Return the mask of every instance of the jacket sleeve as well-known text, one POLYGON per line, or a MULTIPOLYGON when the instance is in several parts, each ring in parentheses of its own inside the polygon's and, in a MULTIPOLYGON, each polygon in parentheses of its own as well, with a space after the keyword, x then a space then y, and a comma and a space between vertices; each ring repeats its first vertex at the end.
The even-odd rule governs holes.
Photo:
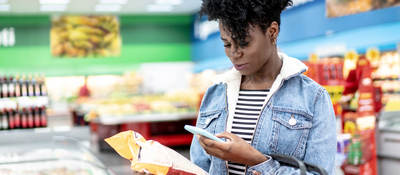
POLYGON ((209 172, 211 160, 211 158, 200 145, 198 140, 196 136, 194 136, 191 144, 190 151, 190 158, 192 162, 204 170, 204 171, 209 172))
MULTIPOLYGON (((190 148, 190 160, 195 164, 200 167, 207 172, 209 172, 211 161, 211 156, 205 152, 205 151, 200 144, 197 137, 195 136, 193 136, 193 137, 190 148)), ((206 103, 207 99, 209 99, 210 89, 209 87, 203 96, 201 104, 199 109, 204 108, 204 105, 208 104, 206 103)), ((199 124, 198 122, 200 122, 197 120, 196 124, 197 128, 199 124)), ((198 115, 197 119, 199 118, 199 116, 198 115)))
MULTIPOLYGON (((312 126, 307 142, 306 150, 304 160, 304 162, 318 166, 325 169, 329 175, 335 175, 335 166, 336 144, 336 119, 330 97, 325 89, 321 89, 318 94, 315 101, 315 109, 313 117, 312 126)), ((278 174, 300 174, 300 170, 296 168, 284 166, 280 166, 279 162, 270 158, 268 155, 270 159, 255 166, 249 167, 249 174, 275 175, 278 174)), ((308 175, 313 173, 307 172, 308 175)))

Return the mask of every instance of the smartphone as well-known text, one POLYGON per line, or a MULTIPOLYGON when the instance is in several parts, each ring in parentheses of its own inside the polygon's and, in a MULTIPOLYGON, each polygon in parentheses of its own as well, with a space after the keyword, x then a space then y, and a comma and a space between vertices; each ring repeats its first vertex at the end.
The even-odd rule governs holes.
POLYGON ((220 138, 219 138, 205 130, 204 129, 189 125, 185 125, 184 128, 186 130, 190 132, 195 135, 197 134, 219 142, 225 142, 220 138))

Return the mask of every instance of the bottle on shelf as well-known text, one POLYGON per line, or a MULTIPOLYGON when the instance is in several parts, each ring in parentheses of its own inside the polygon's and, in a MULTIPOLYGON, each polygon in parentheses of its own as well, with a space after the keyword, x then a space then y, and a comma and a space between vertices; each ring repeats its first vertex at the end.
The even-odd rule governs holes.
POLYGON ((12 115, 14 118, 14 122, 15 128, 21 128, 21 121, 20 114, 17 108, 16 108, 12 111, 12 115))
POLYGON ((3 112, 7 114, 6 115, 8 123, 8 129, 14 129, 15 127, 14 117, 13 117, 12 113, 13 109, 17 106, 16 105, 13 101, 8 101, 5 106, 3 111, 5 111, 3 112))
POLYGON ((34 122, 35 127, 41 127, 41 123, 40 114, 39 108, 40 107, 36 106, 33 108, 34 122))
POLYGON ((14 80, 15 84, 15 97, 20 97, 21 95, 21 91, 20 76, 18 75, 17 74, 14 80))
POLYGON ((34 89, 34 96, 41 96, 39 81, 39 76, 37 75, 35 76, 34 76, 33 80, 32 78, 34 89))
POLYGON ((28 96, 34 96, 34 88, 32 79, 32 75, 28 75, 27 85, 28 89, 28 96))
POLYGON ((38 81, 40 92, 40 96, 47 96, 47 91, 45 83, 45 77, 42 73, 38 79, 39 79, 39 83, 38 81))
POLYGON ((0 110, 0 130, 3 130, 3 113, 1 109, 0 110))
POLYGON ((7 130, 8 128, 8 121, 7 112, 4 107, 4 105, 2 109, 1 108, 2 114, 2 120, 1 118, 2 122, 1 122, 2 124, 2 128, 3 130, 7 130))
POLYGON ((0 77, 0 98, 3 98, 3 80, 1 76, 0 77))
POLYGON ((8 97, 15 97, 15 85, 14 78, 13 76, 9 76, 8 81, 8 97))
POLYGON ((26 80, 26 76, 24 75, 23 75, 20 80, 21 92, 21 96, 28 96, 28 89, 26 80))
POLYGON ((34 120, 33 113, 31 112, 33 112, 31 107, 29 107, 27 108, 28 122, 28 128, 33 128, 34 126, 34 120))
POLYGON ((363 153, 362 154, 361 143, 359 136, 355 136, 357 137, 353 138, 352 142, 350 146, 348 155, 347 160, 348 158, 348 163, 354 165, 359 165, 363 162, 361 162, 363 153))
POLYGON ((43 127, 47 127, 48 121, 47 121, 48 119, 46 111, 46 106, 42 106, 39 111, 40 111, 41 126, 43 127))
POLYGON ((1 78, 2 92, 1 94, 3 95, 0 97, 4 98, 8 98, 8 81, 6 77, 7 76, 5 76, 1 78))
POLYGON ((28 128, 28 121, 27 117, 26 110, 27 109, 23 108, 19 110, 19 114, 21 119, 21 128, 28 128))

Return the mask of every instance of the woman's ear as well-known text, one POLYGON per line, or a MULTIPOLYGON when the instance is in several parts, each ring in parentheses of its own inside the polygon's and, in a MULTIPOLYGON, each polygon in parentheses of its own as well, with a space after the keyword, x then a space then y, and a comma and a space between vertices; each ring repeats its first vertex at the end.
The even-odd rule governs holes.
POLYGON ((275 21, 273 21, 268 28, 266 32, 267 32, 267 34, 270 38, 273 43, 276 43, 276 40, 278 36, 279 32, 279 26, 277 22, 275 21))

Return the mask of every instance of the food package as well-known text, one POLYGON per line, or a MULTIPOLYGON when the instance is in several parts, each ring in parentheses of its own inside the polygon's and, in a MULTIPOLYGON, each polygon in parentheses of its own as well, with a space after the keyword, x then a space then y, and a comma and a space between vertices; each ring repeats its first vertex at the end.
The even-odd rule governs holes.
POLYGON ((119 155, 131 161, 131 169, 135 171, 142 172, 150 173, 156 175, 209 175, 205 171, 191 162, 183 156, 171 149, 163 145, 158 142, 151 140, 145 140, 139 133, 132 131, 124 131, 104 140, 119 154, 119 155))

